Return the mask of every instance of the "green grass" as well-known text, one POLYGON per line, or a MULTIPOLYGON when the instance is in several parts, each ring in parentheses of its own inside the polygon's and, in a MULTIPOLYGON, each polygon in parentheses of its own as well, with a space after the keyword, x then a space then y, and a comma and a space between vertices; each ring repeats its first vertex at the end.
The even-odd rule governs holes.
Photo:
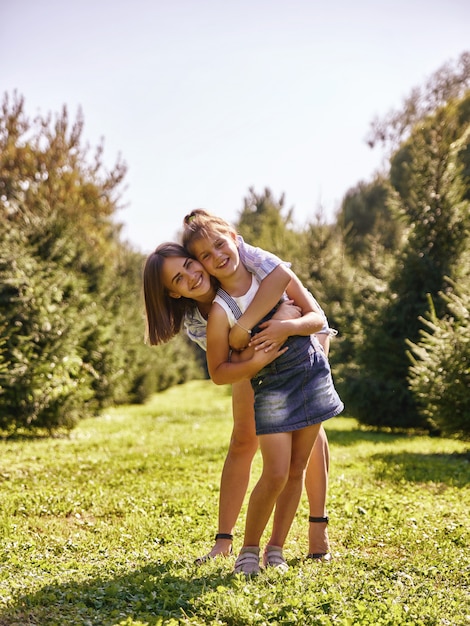
MULTIPOLYGON (((198 568, 192 562, 210 547, 216 528, 219 479, 231 428, 231 408, 228 390, 206 381, 195 381, 154 396, 146 406, 115 408, 98 419, 83 421, 67 438, 0 441, 0 626, 130 625, 229 625, 244 626, 270 624, 323 625, 449 625, 470 624, 469 585, 470 462, 466 444, 448 439, 377 433, 361 429, 353 418, 335 418, 327 423, 332 459, 329 499, 330 531, 334 560, 329 564, 306 562, 308 511, 304 495, 284 552, 292 567, 284 577, 268 570, 252 580, 232 576, 233 558, 219 559, 198 568)), ((234 550, 239 548, 244 525, 239 519, 234 550)), ((252 478, 254 484, 261 465, 257 455, 252 478)))

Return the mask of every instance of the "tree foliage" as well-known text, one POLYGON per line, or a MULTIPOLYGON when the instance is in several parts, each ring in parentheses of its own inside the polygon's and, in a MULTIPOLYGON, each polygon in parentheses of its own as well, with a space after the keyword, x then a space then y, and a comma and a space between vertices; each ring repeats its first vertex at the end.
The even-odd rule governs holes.
POLYGON ((254 188, 250 188, 248 195, 244 200, 244 207, 240 213, 237 226, 240 233, 248 242, 268 250, 281 257, 288 259, 298 252, 298 234, 294 229, 292 220, 293 208, 286 211, 284 193, 277 200, 273 195, 270 189, 266 188, 262 194, 255 193, 254 188))
MULTIPOLYGON (((346 195, 335 224, 327 224, 318 219, 297 235, 291 257, 287 246, 273 246, 274 241, 286 241, 292 233, 290 211, 288 223, 282 219, 283 202, 270 203, 270 227, 263 223, 264 211, 251 211, 248 216, 251 230, 244 233, 249 242, 276 252, 279 256, 292 261, 294 270, 319 301, 327 313, 331 326, 338 328, 339 334, 332 344, 331 359, 338 388, 349 411, 364 424, 397 428, 441 429, 441 421, 423 407, 423 395, 418 394, 418 383, 410 384, 409 346, 419 342, 430 295, 435 303, 435 320, 446 319, 446 298, 452 298, 453 283, 446 278, 457 280, 463 274, 464 258, 468 258, 470 218, 470 94, 466 93, 460 99, 451 100, 433 111, 430 97, 426 114, 397 148, 391 160, 390 172, 377 177, 369 183, 360 183, 346 195)), ((455 350, 452 372, 459 373, 458 366, 465 367, 465 353, 455 350)), ((452 93, 444 90, 445 77, 440 71, 436 77, 435 94, 452 93)), ((258 196, 250 189, 257 202, 248 205, 262 206, 273 195, 258 196)), ((447 393, 458 413, 457 402, 462 401, 456 386, 455 395, 447 393)), ((440 390, 447 389, 452 384, 450 376, 444 378, 440 390)), ((454 76, 447 82, 461 93, 455 82, 461 79, 454 76)), ((418 344, 422 356, 430 341, 426 345, 418 344)), ((468 324, 468 319, 461 317, 459 324, 468 324)), ((451 354, 449 347, 442 354, 451 354)))
POLYGON ((120 241, 120 227, 114 219, 121 202, 121 189, 127 167, 119 160, 109 172, 103 165, 101 144, 91 157, 89 147, 82 145, 83 118, 80 113, 71 124, 66 107, 53 119, 51 115, 30 120, 26 115, 23 98, 4 96, 0 118, 0 359, 0 429, 11 431, 20 428, 70 428, 79 419, 93 414, 111 403, 141 399, 158 387, 184 380, 195 360, 184 345, 177 372, 162 364, 159 355, 143 344, 144 328, 140 290, 143 258, 120 241))
MULTIPOLYGON (((293 224, 293 208, 287 209, 284 194, 276 199, 268 187, 260 194, 250 187, 239 216, 238 230, 249 243, 266 249, 286 260, 323 307, 333 328, 339 329, 330 352, 335 380, 348 412, 365 424, 395 428, 420 428, 468 437, 468 391, 470 210, 470 53, 464 53, 455 64, 445 64, 422 88, 413 90, 401 109, 374 123, 369 143, 383 142, 391 148, 390 169, 369 182, 361 181, 347 193, 334 223, 326 223, 320 206, 313 220, 301 229, 293 224)), ((0 429, 71 427, 77 420, 115 402, 142 402, 154 391, 201 375, 203 360, 183 335, 158 348, 145 347, 143 305, 140 292, 143 257, 120 240, 120 225, 114 220, 120 205, 126 166, 119 160, 111 170, 104 168, 102 144, 92 153, 82 142, 83 119, 80 113, 72 123, 65 108, 59 115, 27 119, 22 97, 3 100, 0 125, 0 429)))
POLYGON ((420 332, 419 343, 407 342, 410 348, 409 356, 412 364, 409 370, 409 382, 411 391, 416 399, 419 411, 435 430, 447 435, 457 434, 470 439, 470 280, 453 285, 454 291, 447 295, 440 294, 447 306, 447 314, 441 318, 437 316, 433 301, 429 297, 429 309, 425 317, 420 318, 425 327, 420 332))
MULTIPOLYGON (((417 410, 416 399, 407 383, 409 362, 406 356, 406 339, 416 343, 419 336, 420 318, 427 311, 428 293, 436 301, 439 292, 449 291, 446 276, 452 277, 469 242, 468 234, 470 210, 464 157, 468 150, 470 116, 468 95, 460 101, 449 103, 421 122, 392 158, 390 180, 396 191, 396 209, 406 227, 407 235, 404 247, 398 252, 395 269, 389 284, 389 298, 373 326, 367 328, 367 341, 356 354, 360 375, 351 387, 351 404, 356 416, 363 422, 378 425, 410 427, 430 427, 422 413, 417 410)), ((442 304, 436 313, 440 317, 444 313, 442 304)))
POLYGON ((407 137, 421 120, 433 114, 438 109, 444 106, 451 100, 457 100, 464 96, 466 92, 470 87, 470 52, 466 51, 462 53, 456 61, 448 61, 429 77, 423 87, 414 87, 409 96, 405 98, 400 109, 392 110, 385 116, 381 118, 377 117, 372 121, 370 131, 367 141, 372 148, 378 143, 390 146, 394 150, 407 137))
POLYGON ((355 259, 373 254, 378 245, 384 252, 396 250, 400 243, 402 229, 400 224, 393 212, 393 206, 389 181, 383 176, 377 176, 372 182, 368 183, 362 181, 353 188, 349 190, 343 200, 342 205, 337 217, 338 222, 344 228, 344 241, 347 253, 355 259))
POLYGON ((2 258, 0 264, 0 331, 2 338, 0 349, 1 360, 6 369, 0 373, 0 427, 9 430, 13 424, 28 426, 32 424, 50 429, 61 426, 70 427, 78 418, 89 414, 86 408, 92 395, 90 385, 94 373, 91 367, 86 366, 80 342, 87 306, 80 289, 80 284, 65 271, 32 255, 22 243, 20 233, 18 237, 2 241, 2 258))

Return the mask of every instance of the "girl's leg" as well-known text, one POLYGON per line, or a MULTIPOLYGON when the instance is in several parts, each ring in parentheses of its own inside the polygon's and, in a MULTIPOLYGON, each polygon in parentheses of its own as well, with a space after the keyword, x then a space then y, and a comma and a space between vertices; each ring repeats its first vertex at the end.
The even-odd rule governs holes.
POLYGON ((278 497, 285 486, 288 479, 292 447, 292 433, 278 433, 258 436, 263 460, 263 467, 261 476, 251 494, 248 506, 245 529, 244 546, 259 546, 260 540, 278 497))
POLYGON ((326 507, 326 501, 328 485, 329 461, 330 460, 328 440, 323 427, 322 427, 316 440, 310 457, 306 472, 305 485, 309 503, 309 517, 318 521, 313 521, 309 523, 309 554, 316 555, 320 558, 329 554, 330 548, 327 527, 327 520, 319 521, 327 516, 326 507))
POLYGON ((297 510, 302 491, 305 473, 305 469, 319 432, 322 429, 320 423, 312 426, 296 431, 292 432, 292 450, 291 461, 288 480, 282 492, 277 499, 272 533, 267 545, 283 547, 297 510))
MULTIPOLYGON (((258 446, 258 442, 255 431, 253 390, 249 381, 242 381, 232 385, 232 407, 234 423, 230 442, 221 477, 219 503, 218 534, 233 534, 234 527, 241 509, 248 485, 252 461, 258 446)), ((228 555, 231 550, 231 539, 221 538, 216 540, 212 549, 206 557, 202 557, 201 561, 207 558, 213 558, 219 554, 228 555)))

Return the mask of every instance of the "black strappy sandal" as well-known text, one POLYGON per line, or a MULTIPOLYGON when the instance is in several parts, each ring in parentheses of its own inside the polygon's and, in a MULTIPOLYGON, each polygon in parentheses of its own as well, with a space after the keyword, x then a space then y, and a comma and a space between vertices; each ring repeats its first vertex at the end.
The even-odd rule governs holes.
MULTIPOLYGON (((218 554, 213 556, 209 553, 201 557, 198 557, 195 561, 195 565, 200 565, 220 555, 218 554)), ((228 533, 217 533, 215 536, 215 542, 219 539, 225 539, 233 541, 233 535, 228 533)), ((232 544, 229 550, 228 556, 232 554, 232 544)))
MULTIPOLYGON (((332 556, 330 552, 324 553, 309 553, 306 558, 308 559, 325 562, 329 562, 332 560, 332 556)), ((324 523, 328 524, 329 520, 328 516, 321 517, 309 516, 309 522, 314 523, 324 523)))

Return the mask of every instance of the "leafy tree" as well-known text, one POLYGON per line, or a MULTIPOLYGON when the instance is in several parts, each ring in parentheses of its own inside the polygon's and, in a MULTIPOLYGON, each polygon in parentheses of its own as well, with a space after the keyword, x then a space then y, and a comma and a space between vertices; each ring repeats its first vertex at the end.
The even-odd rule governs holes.
POLYGON ((157 355, 144 345, 143 309, 140 294, 142 257, 120 241, 120 227, 113 219, 120 206, 121 186, 127 169, 120 161, 108 172, 102 163, 102 144, 90 158, 88 146, 82 146, 83 119, 80 112, 75 123, 70 123, 66 108, 53 120, 51 115, 30 120, 25 114, 23 98, 16 95, 11 99, 6 95, 1 106, 0 125, 0 285, 0 428, 12 431, 19 428, 69 428, 79 419, 95 413, 110 403, 144 399, 152 391, 151 384, 164 385, 184 380, 195 361, 186 347, 181 358, 172 359, 179 365, 163 369, 157 355))
POLYGON ((388 281, 393 264, 393 255, 376 240, 370 242, 367 254, 351 254, 345 242, 346 236, 341 224, 331 225, 321 222, 321 217, 317 215, 317 221, 309 225, 306 235, 307 243, 303 250, 303 262, 299 273, 304 283, 315 296, 328 316, 330 326, 338 331, 338 335, 332 340, 330 358, 337 388, 349 411, 351 388, 358 376, 357 353, 360 348, 368 339, 366 329, 375 325, 378 314, 386 302, 388 281))
POLYGON ((244 206, 239 217, 237 226, 238 230, 248 243, 266 249, 284 259, 291 259, 298 249, 298 236, 293 227, 293 208, 289 209, 285 215, 285 198, 284 193, 279 199, 275 199, 270 189, 266 188, 263 194, 258 194, 250 187, 249 194, 244 200, 244 206))
POLYGON ((2 339, 0 350, 0 361, 5 367, 0 372, 0 428, 9 431, 32 425, 50 430, 60 427, 70 428, 80 418, 90 414, 87 408, 91 395, 90 382, 94 372, 85 365, 80 339, 88 302, 83 298, 80 281, 53 263, 49 264, 31 254, 23 244, 21 232, 10 231, 7 237, 2 237, 2 257, 0 261, 0 332, 2 339))
POLYGON ((470 436, 470 280, 454 285, 454 292, 441 295, 447 305, 448 314, 440 319, 437 315, 433 302, 429 297, 429 310, 426 316, 421 319, 427 330, 420 330, 420 339, 418 343, 407 342, 411 350, 409 354, 412 364, 409 371, 410 388, 416 400, 419 411, 435 430, 447 435, 458 434, 466 438, 470 436))
POLYGON ((450 61, 446 63, 429 77, 424 86, 414 88, 399 109, 390 111, 384 118, 376 118, 372 121, 369 135, 367 142, 372 147, 379 143, 389 146, 393 149, 397 149, 400 143, 408 137, 419 122, 434 113, 438 109, 444 106, 450 101, 462 98, 470 87, 470 52, 466 51, 462 53, 456 61, 450 61))
POLYGON ((393 212, 393 206, 390 200, 390 184, 382 175, 369 183, 361 182, 355 187, 349 190, 343 200, 337 219, 344 229, 344 242, 348 253, 355 259, 372 253, 378 244, 385 252, 393 251, 399 246, 402 227, 393 212))
MULTIPOLYGON (((452 277, 468 242, 469 208, 465 166, 469 136, 468 132, 470 117, 468 97, 440 109, 418 125, 411 136, 396 153, 391 164, 391 181, 396 191, 396 206, 407 229, 406 245, 398 256, 393 278, 390 282, 388 300, 373 326, 366 328, 367 341, 359 350, 357 356, 360 375, 351 390, 350 406, 361 421, 369 424, 402 427, 433 427, 417 409, 415 399, 407 384, 409 362, 406 356, 406 338, 414 343, 419 339, 420 318, 427 311, 428 293, 435 301, 438 293, 449 291, 445 276, 452 277)), ((439 317, 443 314, 443 306, 436 312, 439 317)))
MULTIPOLYGON (((12 102, 5 96, 0 124, 0 211, 2 219, 0 239, 4 253, 4 271, 17 275, 16 291, 8 291, 4 309, 6 329, 17 323, 15 332, 8 335, 17 339, 14 345, 9 344, 9 359, 21 364, 27 372, 29 386, 23 381, 22 393, 31 399, 41 393, 35 370, 47 371, 52 354, 58 362, 69 364, 71 378, 80 378, 80 393, 70 388, 70 397, 76 400, 76 412, 86 416, 90 409, 101 407, 103 396, 95 389, 106 385, 105 362, 99 345, 93 341, 97 328, 103 328, 110 303, 104 299, 114 286, 115 256, 119 247, 118 228, 112 220, 119 197, 117 190, 125 174, 125 166, 119 163, 110 173, 105 172, 101 160, 102 146, 97 151, 89 164, 88 149, 81 146, 83 122, 80 114, 75 123, 70 125, 66 109, 53 121, 50 115, 30 121, 24 113, 24 99, 15 96, 12 102), (33 321, 35 306, 47 310, 52 306, 48 301, 50 295, 43 287, 56 284, 55 297, 62 314, 42 323, 51 330, 43 336, 30 332, 26 320, 33 321), (55 349, 57 336, 74 336, 74 356, 65 361, 55 349), (16 274, 13 270, 19 255, 36 270, 30 273, 20 266, 16 274), (81 393, 87 385, 85 380, 95 386, 94 393, 81 393), (90 373, 84 379, 77 371, 90 373), (30 358, 25 360, 26 353, 30 353, 30 358)), ((57 426, 61 418, 49 419, 47 403, 39 410, 25 409, 19 423, 57 426)), ((56 367, 49 373, 52 388, 61 388, 62 378, 55 379, 60 368, 56 367)), ((19 381, 9 379, 9 386, 14 397, 20 386, 19 381)), ((61 410, 56 400, 56 413, 66 413, 65 401, 61 410)), ((14 414, 7 403, 7 415, 14 414)), ((32 401, 24 407, 38 406, 32 401)))

